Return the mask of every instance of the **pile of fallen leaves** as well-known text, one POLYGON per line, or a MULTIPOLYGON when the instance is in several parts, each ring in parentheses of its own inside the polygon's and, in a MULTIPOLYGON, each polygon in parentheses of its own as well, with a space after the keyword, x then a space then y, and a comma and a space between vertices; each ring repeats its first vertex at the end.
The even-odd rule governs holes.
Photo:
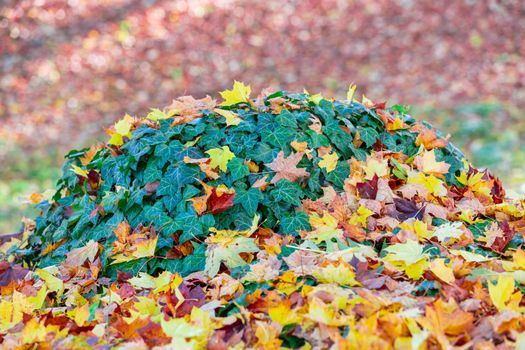
POLYGON ((108 129, 109 142, 68 154, 56 193, 33 194, 31 198, 43 212, 35 221, 26 220, 23 235, 2 245, 3 260, 0 264, 0 342, 4 348, 80 349, 84 348, 161 349, 298 348, 389 349, 507 348, 525 345, 525 301, 522 293, 525 283, 525 252, 521 249, 525 224, 524 202, 509 202, 498 178, 470 166, 458 150, 428 124, 414 121, 403 106, 354 100, 355 85, 350 87, 345 102, 307 93, 265 92, 253 99, 250 87, 236 81, 232 89, 222 92, 220 104, 210 97, 198 100, 185 95, 163 110, 153 109, 144 119, 127 116, 108 129))

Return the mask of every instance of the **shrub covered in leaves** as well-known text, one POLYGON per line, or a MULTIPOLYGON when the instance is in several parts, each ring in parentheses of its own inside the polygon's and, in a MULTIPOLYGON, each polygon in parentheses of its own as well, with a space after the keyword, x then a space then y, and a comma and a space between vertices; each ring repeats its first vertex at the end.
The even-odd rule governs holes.
POLYGON ((523 203, 509 202, 498 179, 469 165, 460 152, 428 124, 414 121, 403 106, 353 100, 354 87, 350 87, 347 101, 336 101, 307 93, 266 92, 252 100, 250 87, 236 81, 232 90, 221 92, 223 102, 182 96, 163 110, 154 109, 143 119, 126 116, 109 129, 110 141, 68 154, 55 195, 36 194, 31 197, 43 211, 34 223, 27 220, 23 238, 3 244, 4 261, 0 267, 1 295, 0 340, 9 346, 49 343, 58 348, 119 346, 122 342, 138 348, 298 348, 442 348, 481 345, 488 341, 511 344, 525 341, 521 283, 525 283, 525 253, 521 249, 524 218, 523 203))

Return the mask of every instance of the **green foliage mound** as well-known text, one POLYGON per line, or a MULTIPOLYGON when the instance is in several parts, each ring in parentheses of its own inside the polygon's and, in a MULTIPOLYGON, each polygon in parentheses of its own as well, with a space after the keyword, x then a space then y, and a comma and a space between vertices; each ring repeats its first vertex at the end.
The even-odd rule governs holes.
MULTIPOLYGON (((154 110, 144 119, 124 118, 108 131, 112 137, 108 144, 68 153, 56 194, 49 200, 39 204, 43 214, 36 219, 36 230, 29 240, 31 261, 42 267, 59 263, 68 252, 93 240, 103 245, 101 260, 105 275, 114 275, 117 270, 135 272, 141 269, 151 273, 158 269, 165 269, 185 275, 204 269, 207 238, 212 227, 218 230, 248 230, 256 215, 260 216, 259 224, 280 234, 298 236, 299 230, 311 230, 307 213, 298 209, 304 199, 315 200, 321 198, 327 187, 341 193, 350 174, 350 158, 365 162, 371 153, 396 152, 412 158, 422 150, 416 141, 418 134, 415 120, 399 105, 386 109, 384 104, 364 104, 353 101, 335 101, 305 93, 293 94, 280 91, 260 98, 257 104, 248 99, 217 109, 213 99, 195 100, 189 97, 180 98, 164 111, 154 110), (157 238, 154 255, 135 259, 130 255, 129 260, 118 264, 110 264, 117 237, 114 232, 125 221, 133 229, 148 227, 157 238), (219 197, 214 193, 207 201, 208 208, 199 213, 194 202, 207 194, 204 185, 214 189, 225 187, 232 193, 219 197), (325 154, 336 155, 332 169, 320 166, 325 154), (284 157, 281 173, 271 166, 281 152, 284 157), (177 254, 172 248, 182 246, 192 250, 190 255, 177 254)), ((463 156, 451 145, 436 149, 436 157, 452 166, 446 177, 447 184, 458 184, 455 177, 463 167, 463 156)))

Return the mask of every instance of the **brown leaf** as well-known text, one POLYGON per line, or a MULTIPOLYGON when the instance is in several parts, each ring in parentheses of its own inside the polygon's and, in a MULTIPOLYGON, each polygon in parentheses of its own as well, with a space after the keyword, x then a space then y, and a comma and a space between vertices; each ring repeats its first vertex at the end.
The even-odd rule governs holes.
POLYGON ((304 152, 293 153, 289 156, 285 158, 284 156, 284 152, 280 151, 275 159, 271 163, 265 164, 267 167, 276 172, 271 182, 273 184, 277 183, 281 179, 285 179, 293 182, 303 177, 309 176, 309 173, 303 168, 297 168, 297 165, 300 161, 304 155, 304 152))

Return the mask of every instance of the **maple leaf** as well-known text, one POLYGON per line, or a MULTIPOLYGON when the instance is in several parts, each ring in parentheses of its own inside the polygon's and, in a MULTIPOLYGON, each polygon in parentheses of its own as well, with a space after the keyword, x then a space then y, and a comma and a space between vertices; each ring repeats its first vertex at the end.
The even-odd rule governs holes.
POLYGON ((375 176, 382 177, 387 176, 389 172, 388 163, 386 159, 382 159, 380 160, 373 157, 369 157, 366 162, 366 164, 363 168, 366 175, 364 179, 371 180, 375 176))
POLYGON ((358 208, 357 212, 353 214, 349 221, 350 224, 355 225, 359 224, 364 228, 368 227, 367 226, 367 218, 371 216, 375 215, 375 213, 369 209, 362 205, 361 204, 358 208))
POLYGON ((510 300, 514 291, 515 286, 515 282, 513 277, 511 276, 500 274, 497 279, 497 283, 495 284, 489 282, 488 285, 489 295, 492 302, 500 312, 504 310, 507 306, 507 304, 510 300))
POLYGON ((353 100, 354 95, 357 87, 356 84, 352 83, 351 83, 348 88, 346 96, 348 102, 352 102, 353 100))
POLYGON ((295 310, 291 308, 291 304, 289 300, 285 300, 272 307, 268 308, 268 314, 273 321, 278 323, 283 326, 299 323, 301 319, 295 310))
POLYGON ((0 287, 4 287, 9 285, 10 283, 20 281, 26 276, 29 271, 30 270, 26 269, 19 265, 13 265, 6 261, 0 261, 0 287))
POLYGON ((213 188, 211 193, 207 200, 207 210, 213 214, 217 214, 225 211, 232 207, 234 203, 235 192, 231 193, 223 192, 218 192, 216 188, 213 188))
POLYGON ((422 184, 429 192, 435 196, 440 197, 444 197, 447 193, 447 189, 444 185, 444 182, 433 175, 427 175, 421 172, 415 172, 417 173, 412 172, 409 176, 408 181, 409 184, 422 184))
POLYGON ((55 276, 54 275, 51 271, 56 271, 56 268, 50 267, 51 268, 43 269, 38 269, 35 271, 36 275, 40 277, 45 283, 48 288, 52 291, 57 293, 57 296, 61 296, 63 294, 64 290, 64 282, 60 279, 55 276))
POLYGON ((118 146, 123 145, 124 141, 124 138, 131 139, 132 136, 131 131, 132 123, 135 121, 132 117, 126 114, 124 118, 115 123, 113 129, 108 130, 108 132, 111 137, 107 144, 118 146))
POLYGON ((441 225, 434 231, 433 236, 437 238, 440 242, 447 243, 453 243, 459 239, 465 232, 461 229, 462 223, 460 222, 448 222, 441 225))
POLYGON ((357 286, 361 284, 355 279, 356 275, 349 264, 343 261, 339 261, 338 263, 331 263, 318 267, 313 273, 313 275, 319 282, 324 283, 337 284, 343 286, 357 286))
POLYGON ((331 214, 327 212, 323 212, 323 216, 319 216, 316 212, 309 216, 309 222, 313 229, 311 232, 309 232, 305 238, 309 239, 316 243, 324 242, 328 243, 333 239, 337 239, 342 240, 344 231, 338 227, 338 220, 331 215, 331 214))
POLYGON ((235 158, 235 153, 231 152, 228 146, 224 146, 221 148, 217 148, 211 149, 205 152, 210 156, 211 162, 210 164, 211 168, 216 168, 218 167, 221 171, 226 172, 227 170, 227 166, 229 161, 235 158))
POLYGON ((423 253, 423 246, 416 241, 408 239, 406 243, 399 243, 390 246, 384 249, 389 254, 383 259, 386 261, 403 270, 407 275, 409 277, 415 280, 420 279, 427 268, 429 264, 428 261, 428 255, 423 253))
POLYGON ((284 156, 284 152, 280 151, 275 159, 271 163, 265 164, 266 166, 275 172, 275 174, 271 181, 272 185, 276 183, 281 179, 283 179, 294 182, 303 177, 309 176, 309 173, 303 168, 297 168, 297 165, 301 160, 304 155, 304 152, 293 153, 289 156, 285 158, 284 156))
POLYGON ((214 277, 219 271, 221 263, 223 263, 230 269, 241 266, 247 265, 246 261, 242 259, 239 254, 244 253, 254 253, 260 251, 254 239, 240 236, 209 244, 206 250, 206 260, 205 271, 210 277, 214 277))
POLYGON ((428 174, 446 174, 451 166, 445 162, 438 162, 436 161, 434 149, 430 151, 425 151, 421 154, 420 154, 415 158, 414 163, 417 167, 419 171, 428 174))
POLYGON ((163 120, 171 118, 170 117, 170 115, 156 108, 152 108, 150 112, 146 117, 148 119, 155 121, 163 120))
POLYGON ((318 164, 319 167, 325 169, 327 173, 329 173, 335 170, 337 165, 337 161, 339 157, 336 152, 331 152, 333 153, 329 153, 322 156, 321 159, 318 164))
POLYGON ((375 199, 377 195, 378 189, 378 181, 379 177, 377 175, 373 175, 375 176, 369 181, 368 181, 361 183, 357 183, 356 186, 357 189, 361 198, 368 199, 375 199))
POLYGON ((453 283, 455 281, 455 277, 452 268, 446 265, 445 260, 446 259, 439 258, 438 259, 434 259, 429 265, 429 269, 439 280, 449 284, 453 283))
POLYGON ((157 242, 158 240, 158 235, 154 238, 146 239, 139 240, 138 242, 134 242, 133 246, 129 247, 125 252, 112 256, 113 261, 112 264, 115 264, 134 260, 154 256, 157 242))
POLYGON ((174 114, 182 116, 187 118, 181 118, 180 122, 189 122, 194 119, 202 116, 202 112, 205 110, 212 110, 216 105, 216 101, 209 96, 201 99, 196 99, 192 96, 181 96, 174 100, 173 100, 172 104, 166 107, 166 110, 168 110, 168 115, 172 115, 174 114))
POLYGON ((235 126, 240 124, 243 120, 235 113, 231 111, 220 109, 214 109, 215 112, 224 117, 226 122, 226 126, 235 126))
POLYGON ((248 104, 251 92, 251 88, 250 86, 238 81, 234 81, 233 88, 232 90, 225 90, 219 93, 224 100, 224 101, 219 104, 222 106, 230 106, 235 104, 244 102, 248 104))
POLYGON ((66 254, 66 258, 65 263, 72 266, 79 266, 83 264, 87 260, 93 262, 94 259, 99 250, 99 246, 97 242, 93 240, 90 240, 82 247, 77 248, 70 251, 66 254))
POLYGON ((419 132, 415 142, 416 146, 422 145, 428 150, 436 148, 445 148, 448 144, 448 137, 445 139, 441 139, 437 137, 436 128, 429 129, 419 124, 416 125, 418 126, 413 128, 414 131, 419 132))
POLYGON ((414 201, 401 198, 395 198, 394 201, 395 207, 395 211, 394 215, 401 221, 405 221, 411 218, 414 218, 418 220, 422 220, 425 212, 425 205, 419 205, 414 201))

